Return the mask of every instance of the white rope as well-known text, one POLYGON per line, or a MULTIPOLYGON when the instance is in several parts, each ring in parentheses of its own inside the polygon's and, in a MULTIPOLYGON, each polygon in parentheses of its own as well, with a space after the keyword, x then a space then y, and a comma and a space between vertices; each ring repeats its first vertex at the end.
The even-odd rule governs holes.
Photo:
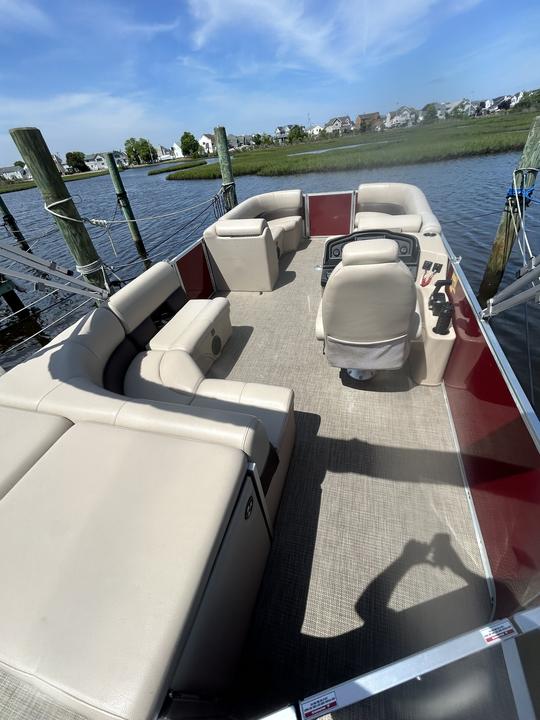
POLYGON ((52 208, 58 205, 72 200, 72 197, 54 202, 48 205, 45 202, 44 208, 47 212, 56 217, 64 220, 82 224, 87 223, 105 228, 114 224, 127 224, 135 222, 144 222, 168 218, 196 209, 204 205, 211 205, 217 195, 210 199, 187 207, 182 208, 176 211, 159 215, 136 218, 134 220, 118 219, 100 219, 81 216, 81 219, 72 218, 53 211, 52 208))
POLYGON ((93 301, 93 298, 88 298, 71 310, 67 312, 62 316, 53 321, 46 326, 42 328, 37 332, 4 351, 1 355, 5 355, 8 353, 13 351, 21 346, 28 341, 33 339, 47 330, 51 327, 75 312, 89 302, 93 301))

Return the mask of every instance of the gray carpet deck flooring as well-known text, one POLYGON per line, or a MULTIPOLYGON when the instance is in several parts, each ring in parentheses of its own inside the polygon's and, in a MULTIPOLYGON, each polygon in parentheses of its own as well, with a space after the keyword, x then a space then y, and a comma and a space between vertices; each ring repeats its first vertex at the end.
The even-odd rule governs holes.
POLYGON ((279 285, 272 293, 229 293, 234 334, 211 372, 212 376, 282 385, 295 389, 297 438, 275 529, 275 535, 236 689, 249 712, 269 710, 417 651, 486 622, 490 613, 489 597, 454 445, 442 387, 416 387, 404 372, 380 373, 371 381, 361 385, 341 381, 339 370, 329 366, 314 335, 315 319, 320 296, 320 273, 316 267, 322 260, 322 241, 314 239, 293 255, 282 257, 279 285))

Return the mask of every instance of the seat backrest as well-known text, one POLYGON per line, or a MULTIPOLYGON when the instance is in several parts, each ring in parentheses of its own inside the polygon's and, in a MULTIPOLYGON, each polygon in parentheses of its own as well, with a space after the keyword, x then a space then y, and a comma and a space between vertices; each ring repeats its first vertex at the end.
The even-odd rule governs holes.
POLYGON ((111 355, 125 337, 125 332, 118 318, 106 307, 99 307, 74 323, 37 352, 33 357, 13 368, 0 379, 0 403, 21 408, 36 410, 43 399, 51 393, 58 385, 68 383, 75 378, 82 378, 92 385, 98 388, 102 387, 104 369, 111 355))
MULTIPOLYGON (((348 243, 344 248, 342 261, 333 271, 326 286, 322 301, 322 314, 325 338, 330 342, 335 341, 342 345, 390 343, 409 336, 416 303, 416 291, 413 277, 405 265, 399 260, 397 243, 389 239, 375 239, 348 243)), ((356 367, 350 364, 340 367, 356 367)))
POLYGON ((117 292, 109 299, 108 306, 121 322, 127 335, 132 333, 161 305, 172 295, 181 290, 180 279, 175 269, 168 262, 158 262, 126 285, 117 292))

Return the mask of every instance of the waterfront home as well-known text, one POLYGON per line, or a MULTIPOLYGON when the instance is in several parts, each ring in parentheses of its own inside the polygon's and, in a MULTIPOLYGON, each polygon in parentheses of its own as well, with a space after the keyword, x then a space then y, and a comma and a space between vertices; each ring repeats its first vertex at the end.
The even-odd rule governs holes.
POLYGON ((323 133, 324 127, 321 125, 314 125, 312 126, 307 128, 306 131, 308 135, 312 137, 316 137, 319 136, 322 131, 323 133))
MULTIPOLYGON (((97 171, 106 169, 107 167, 105 156, 106 152, 99 152, 101 153, 87 154, 84 159, 85 163, 91 171, 97 171)), ((112 152, 117 166, 120 167, 127 167, 129 163, 127 155, 124 151, 113 150, 112 152)))
POLYGON ((352 131, 354 126, 350 117, 348 116, 338 116, 330 119, 326 124, 324 128, 327 133, 335 133, 340 135, 346 132, 352 131))
POLYGON ((354 125, 355 129, 362 131, 372 130, 379 129, 382 123, 382 119, 379 112, 371 112, 357 115, 354 125))
POLYGON ((456 118, 456 116, 463 117, 470 117, 476 115, 480 104, 478 101, 472 101, 466 98, 464 98, 458 101, 445 103, 446 114, 456 118))
POLYGON ((291 130, 294 126, 294 124, 288 124, 283 126, 277 126, 274 132, 274 137, 279 143, 283 143, 287 141, 289 134, 291 130))
POLYGON ((386 128, 407 127, 414 125, 419 119, 419 113, 414 107, 402 106, 395 111, 391 111, 387 113, 384 125, 386 128))
POLYGON ((198 140, 199 146, 203 149, 206 154, 210 155, 216 153, 215 134, 207 133, 202 135, 200 139, 198 140))
POLYGON ((172 150, 174 158, 183 158, 184 156, 181 147, 179 143, 175 142, 172 146, 172 150))
POLYGON ((162 161, 166 160, 173 159, 175 156, 173 148, 159 145, 156 146, 157 156, 158 161, 162 161))
POLYGON ((15 181, 20 180, 24 180, 28 179, 26 173, 25 168, 18 166, 12 166, 0 167, 0 178, 4 180, 15 181))

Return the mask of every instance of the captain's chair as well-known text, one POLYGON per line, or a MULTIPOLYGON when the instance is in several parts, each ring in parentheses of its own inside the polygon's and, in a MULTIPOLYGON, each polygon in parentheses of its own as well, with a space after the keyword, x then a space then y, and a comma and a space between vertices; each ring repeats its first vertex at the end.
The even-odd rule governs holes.
POLYGON ((368 379, 376 370, 397 369, 403 366, 408 357, 410 340, 419 336, 421 331, 420 317, 416 309, 417 301, 415 282, 409 270, 399 259, 397 242, 389 239, 374 239, 348 243, 343 248, 342 261, 333 271, 327 283, 319 308, 316 325, 317 339, 324 341, 326 356, 330 365, 354 371, 349 374, 358 379, 368 379))

